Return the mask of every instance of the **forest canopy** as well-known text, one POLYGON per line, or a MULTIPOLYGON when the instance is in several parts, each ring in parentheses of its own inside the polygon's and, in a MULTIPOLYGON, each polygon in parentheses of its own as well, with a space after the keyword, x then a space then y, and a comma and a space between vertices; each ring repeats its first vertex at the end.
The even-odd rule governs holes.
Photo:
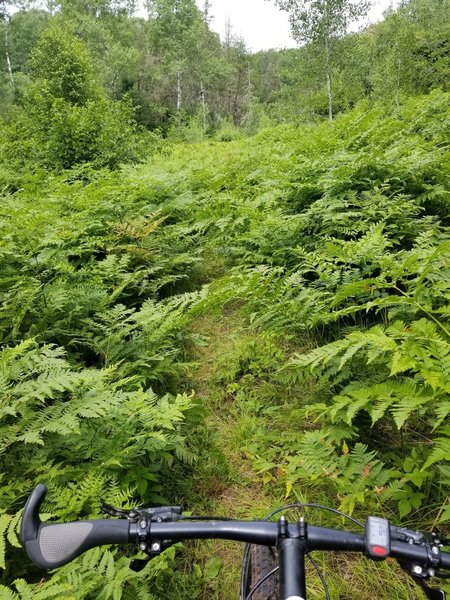
MULTIPOLYGON (((254 132, 263 124, 321 119, 329 113, 328 92, 330 87, 332 108, 335 114, 349 109, 365 97, 398 104, 401 94, 425 93, 435 88, 447 89, 449 78, 448 40, 450 33, 448 0, 412 0, 401 5, 397 11, 387 13, 383 22, 369 26, 359 33, 345 35, 349 25, 365 9, 361 1, 357 10, 351 2, 344 17, 342 2, 330 1, 330 11, 336 5, 333 24, 325 27, 319 19, 314 32, 299 25, 301 18, 310 23, 313 16, 291 9, 292 25, 302 46, 297 49, 251 53, 229 23, 223 41, 210 27, 211 18, 209 2, 200 10, 194 0, 153 0, 146 3, 147 17, 137 16, 134 2, 119 2, 70 0, 53 3, 51 12, 42 9, 41 4, 14 5, 2 0, 0 16, 0 99, 0 114, 6 115, 11 108, 26 101, 28 86, 45 75, 33 68, 37 51, 51 72, 53 60, 60 61, 59 70, 64 67, 63 55, 45 56, 45 43, 41 39, 39 52, 35 48, 41 35, 48 30, 59 31, 60 39, 79 54, 84 52, 84 68, 96 74, 97 94, 114 101, 124 101, 133 107, 136 120, 147 129, 198 140, 230 125, 254 132), (324 60, 324 39, 328 49, 324 60)), ((280 2, 285 8, 300 3, 280 2)), ((47 54, 52 52, 47 40, 47 54)))

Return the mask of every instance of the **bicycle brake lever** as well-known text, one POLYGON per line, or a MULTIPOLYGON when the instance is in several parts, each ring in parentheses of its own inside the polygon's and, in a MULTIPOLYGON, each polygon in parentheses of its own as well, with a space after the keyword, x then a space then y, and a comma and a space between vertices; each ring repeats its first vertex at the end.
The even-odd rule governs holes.
POLYGON ((417 565, 413 565, 410 563, 403 563, 399 561, 399 564, 404 571, 409 575, 410 575, 413 580, 422 590, 426 597, 430 600, 446 600, 446 592, 438 588, 432 588, 427 584, 426 580, 433 575, 438 575, 438 573, 431 573, 427 570, 422 570, 422 572, 415 571, 415 568, 421 568, 417 565))
POLYGON ((421 587, 424 593, 429 600, 446 600, 446 592, 442 590, 437 588, 433 588, 427 585, 424 580, 418 579, 413 577, 414 581, 421 587))
POLYGON ((147 557, 142 559, 132 559, 130 563, 130 569, 135 572, 139 572, 143 570, 148 563, 150 561, 157 556, 159 556, 163 551, 177 543, 176 541, 169 540, 165 540, 161 542, 160 541, 154 542, 145 550, 143 550, 147 555, 147 557))
POLYGON ((105 503, 101 507, 102 512, 114 517, 125 518, 132 522, 137 522, 140 518, 145 518, 152 522, 167 522, 180 520, 182 509, 178 506, 165 507, 145 508, 120 509, 105 503))
POLYGON ((101 506, 101 511, 105 514, 107 514, 113 517, 130 519, 130 513, 133 511, 125 509, 120 509, 108 504, 104 503, 101 506))
POLYGON ((172 522, 179 521, 182 517, 182 511, 181 507, 177 506, 173 506, 169 507, 161 507, 151 508, 145 509, 137 508, 133 510, 133 516, 138 520, 144 518, 148 519, 151 522, 155 522, 159 523, 164 522, 172 522))

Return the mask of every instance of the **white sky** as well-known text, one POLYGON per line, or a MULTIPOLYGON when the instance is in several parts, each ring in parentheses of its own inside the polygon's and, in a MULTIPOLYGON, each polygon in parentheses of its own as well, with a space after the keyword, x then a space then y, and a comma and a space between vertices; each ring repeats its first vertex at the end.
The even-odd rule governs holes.
MULTIPOLYGON (((211 28, 219 33, 223 37, 226 20, 230 19, 233 33, 239 35, 244 38, 248 48, 252 51, 274 48, 295 47, 296 44, 289 35, 290 29, 286 12, 280 10, 269 0, 211 0, 211 13, 213 17, 211 28)), ((373 0, 373 6, 369 14, 368 22, 375 22, 382 19, 382 13, 396 0, 373 0)), ((203 8, 204 0, 196 0, 199 7, 203 8)))

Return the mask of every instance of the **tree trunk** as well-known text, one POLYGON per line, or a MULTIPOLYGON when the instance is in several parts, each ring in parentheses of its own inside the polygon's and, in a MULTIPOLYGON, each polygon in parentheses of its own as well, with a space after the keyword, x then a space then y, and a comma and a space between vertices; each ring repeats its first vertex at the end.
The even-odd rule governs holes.
POLYGON ((396 86, 395 101, 397 109, 398 111, 400 108, 400 104, 399 100, 400 88, 401 68, 402 65, 400 55, 398 58, 397 77, 396 86))
POLYGON ((253 96, 252 92, 251 71, 251 65, 249 61, 248 66, 248 80, 247 101, 247 109, 249 122, 251 123, 253 115, 253 96))
POLYGON ((240 124, 240 113, 241 113, 238 102, 239 98, 239 94, 241 89, 242 77, 242 72, 240 68, 238 72, 238 77, 234 99, 232 105, 232 116, 234 125, 239 126, 240 124))
POLYGON ((178 70, 177 75, 177 111, 181 111, 182 99, 182 90, 181 83, 182 75, 180 70, 178 70))
POLYGON ((200 95, 202 110, 202 136, 204 136, 206 131, 206 111, 205 94, 203 81, 201 81, 200 84, 200 95))
POLYGON ((14 87, 14 81, 11 64, 9 52, 8 35, 8 28, 9 22, 7 17, 6 16, 5 25, 5 35, 4 33, 5 39, 5 50, 6 60, 9 78, 12 86, 13 85, 14 87))
POLYGON ((331 71, 330 59, 330 55, 329 40, 327 35, 325 38, 326 70, 327 90, 328 102, 328 106, 329 120, 331 125, 333 122, 333 113, 332 94, 331 71))

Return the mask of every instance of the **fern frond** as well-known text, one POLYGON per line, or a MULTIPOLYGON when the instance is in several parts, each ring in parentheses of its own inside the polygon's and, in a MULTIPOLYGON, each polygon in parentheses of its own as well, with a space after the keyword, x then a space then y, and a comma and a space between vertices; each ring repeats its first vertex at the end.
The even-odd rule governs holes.
POLYGON ((423 465, 421 470, 425 471, 432 465, 440 461, 447 462, 450 455, 450 437, 439 437, 434 440, 433 444, 433 448, 431 452, 423 465))
POLYGON ((17 593, 10 589, 2 585, 0 585, 0 600, 21 600, 21 599, 17 593))
POLYGON ((0 569, 5 569, 6 567, 5 556, 6 552, 5 541, 6 534, 10 525, 12 517, 7 514, 2 514, 0 517, 0 569))

